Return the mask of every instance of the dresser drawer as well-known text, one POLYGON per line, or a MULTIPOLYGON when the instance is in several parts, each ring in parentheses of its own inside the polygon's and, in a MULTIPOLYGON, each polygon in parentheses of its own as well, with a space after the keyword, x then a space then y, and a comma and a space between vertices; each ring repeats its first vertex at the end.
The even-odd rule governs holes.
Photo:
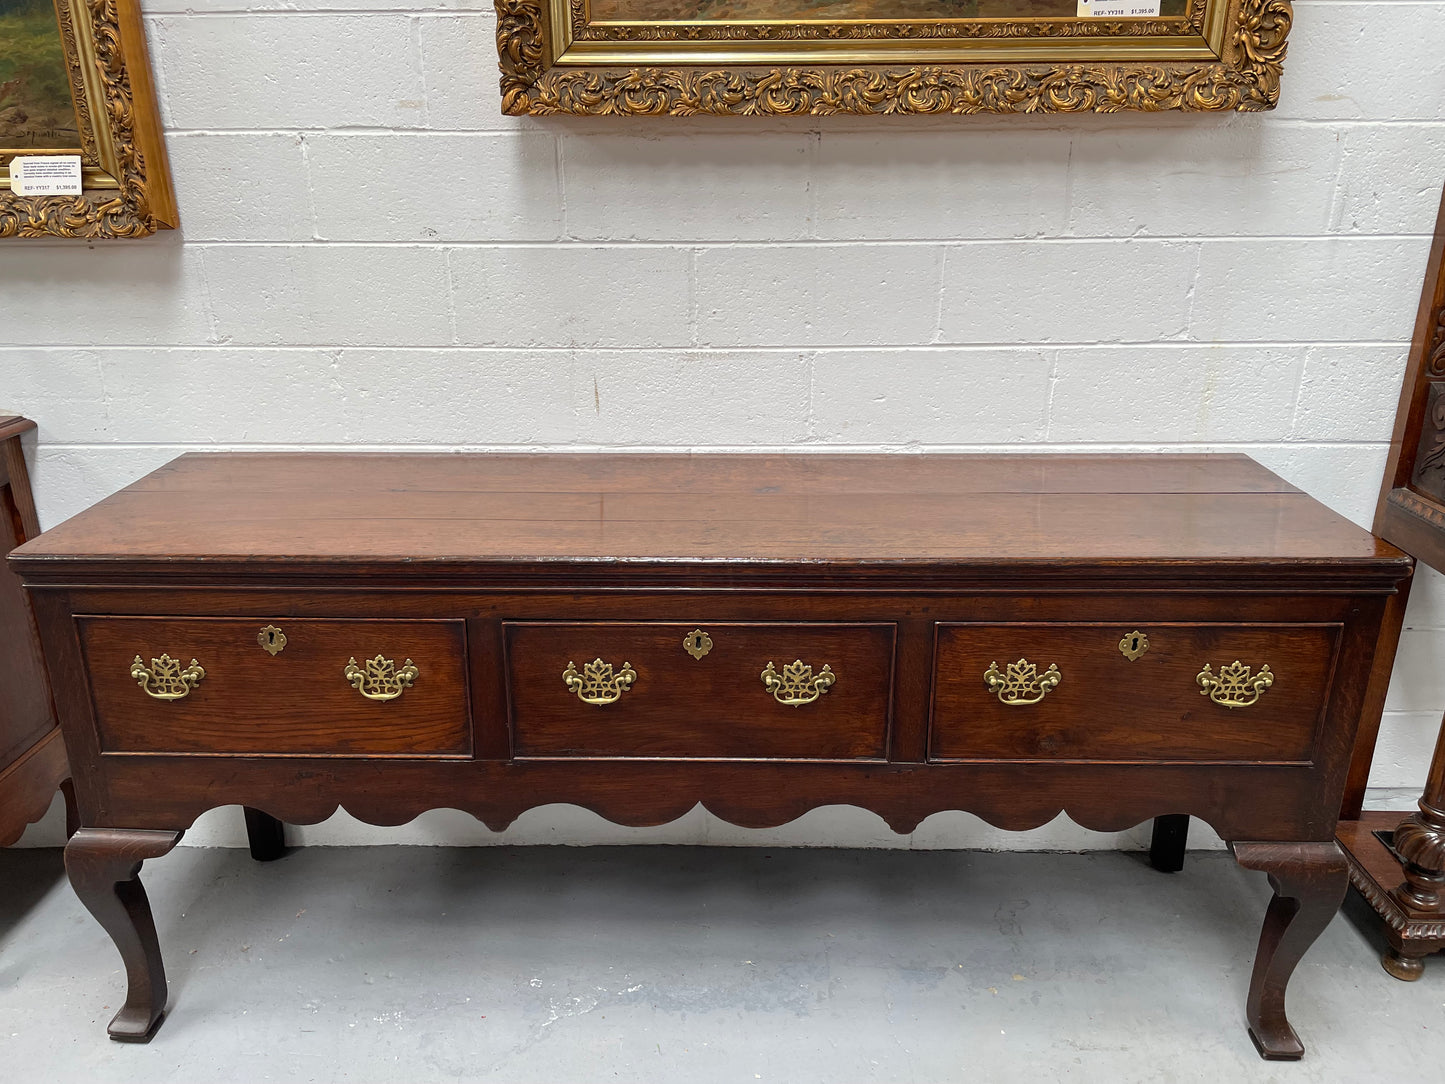
POLYGON ((1305 762, 1311 760, 1334 669, 1342 626, 1334 624, 1151 624, 1140 626, 1072 624, 939 624, 937 630, 930 758, 937 760, 1048 760, 1305 762))
POLYGON ((882 759, 886 756, 894 653, 893 624, 786 624, 550 623, 510 622, 504 625, 515 755, 522 757, 780 758, 822 760, 882 759))
POLYGON ((460 621, 77 617, 103 751, 133 753, 310 754, 428 756, 469 754, 471 746, 466 678, 465 625, 460 621), (267 626, 281 633, 267 638, 274 655, 257 640, 267 626))

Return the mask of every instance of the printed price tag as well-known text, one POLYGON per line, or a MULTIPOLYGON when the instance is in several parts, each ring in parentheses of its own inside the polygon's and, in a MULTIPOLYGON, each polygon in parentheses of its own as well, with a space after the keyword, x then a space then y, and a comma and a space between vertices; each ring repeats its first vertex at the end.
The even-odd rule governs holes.
POLYGON ((1094 17, 1125 18, 1134 17, 1157 17, 1160 12, 1160 0, 1077 0, 1077 18, 1094 17))
POLYGON ((81 158, 77 155, 18 156, 12 159, 10 165, 10 182, 13 193, 20 196, 82 194, 81 158))

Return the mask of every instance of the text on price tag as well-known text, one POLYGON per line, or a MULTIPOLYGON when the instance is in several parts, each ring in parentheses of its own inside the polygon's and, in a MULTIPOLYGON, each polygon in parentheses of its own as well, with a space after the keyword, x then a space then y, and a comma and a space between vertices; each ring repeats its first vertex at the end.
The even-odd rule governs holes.
POLYGON ((82 193, 81 157, 77 155, 17 156, 10 161, 10 182, 13 193, 20 196, 53 195, 77 195, 82 193))

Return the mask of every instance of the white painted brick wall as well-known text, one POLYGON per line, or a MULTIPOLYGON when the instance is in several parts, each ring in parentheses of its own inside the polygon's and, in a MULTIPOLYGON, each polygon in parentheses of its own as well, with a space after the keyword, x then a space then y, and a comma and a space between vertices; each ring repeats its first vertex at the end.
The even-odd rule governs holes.
MULTIPOLYGON (((0 245, 0 406, 37 419, 34 478, 44 523, 54 524, 188 448, 476 448, 1239 449, 1363 524, 1371 519, 1445 159, 1445 0, 1299 0, 1280 109, 1264 115, 941 118, 531 119, 500 116, 490 0, 146 0, 184 229, 141 243, 88 246, 46 242, 0 245)), ((734 829, 699 809, 664 829, 622 830, 576 808, 532 811, 500 837, 451 810, 383 831, 339 817, 302 833, 308 843, 640 841, 945 846, 1137 846, 1144 832, 1096 836, 1061 820, 1025 836, 1003 834, 964 814, 937 815, 904 839, 864 811, 828 808, 771 833, 734 829)), ((1445 577, 1425 570, 1413 596, 1372 780, 1372 802, 1403 801, 1419 789, 1445 696, 1445 577)), ((240 843, 239 815, 232 809, 206 816, 187 841, 240 843)), ((26 842, 59 842, 55 809, 26 842)))

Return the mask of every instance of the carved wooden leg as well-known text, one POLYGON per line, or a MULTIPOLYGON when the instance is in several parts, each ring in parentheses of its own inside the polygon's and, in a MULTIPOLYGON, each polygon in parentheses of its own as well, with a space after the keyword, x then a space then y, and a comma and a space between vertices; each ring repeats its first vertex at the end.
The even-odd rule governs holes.
POLYGON ((1189 825, 1189 817, 1186 813, 1157 816, 1154 821, 1149 858, 1152 867, 1159 872, 1179 872, 1183 868, 1189 825))
POLYGON ((80 817, 74 788, 73 779, 67 778, 59 785, 65 805, 66 815, 66 833, 67 839, 72 838, 80 826, 80 817))
POLYGON ((1393 840, 1395 852, 1403 859, 1405 882, 1394 890, 1394 895, 1406 906, 1415 910, 1445 914, 1445 724, 1442 724, 1418 812, 1405 820, 1396 828, 1393 840))
POLYGON ((1422 950, 1420 956, 1407 953, 1400 948, 1390 945, 1381 961, 1383 969, 1393 977, 1405 981, 1415 982, 1422 976, 1424 969, 1423 955, 1429 954, 1427 950, 1422 950))
POLYGON ((244 807, 244 815, 251 856, 255 861, 273 861, 284 856, 286 852, 284 836, 284 823, 257 809, 244 807))
POLYGON ((66 872, 78 897, 114 941, 125 965, 128 985, 126 1001, 107 1028, 112 1039, 147 1043, 163 1019, 168 987, 150 905, 138 876, 143 861, 169 853, 182 836, 180 831, 82 828, 72 836, 65 850, 66 872))
POLYGON ((1338 911, 1348 884, 1346 861, 1335 841, 1295 843, 1253 842, 1232 844, 1236 858, 1243 867, 1267 872, 1275 893, 1266 912, 1247 1001, 1248 1031, 1262 1057, 1271 1060, 1293 1060, 1302 1057, 1304 1049, 1285 1014, 1285 990, 1296 965, 1338 911))

